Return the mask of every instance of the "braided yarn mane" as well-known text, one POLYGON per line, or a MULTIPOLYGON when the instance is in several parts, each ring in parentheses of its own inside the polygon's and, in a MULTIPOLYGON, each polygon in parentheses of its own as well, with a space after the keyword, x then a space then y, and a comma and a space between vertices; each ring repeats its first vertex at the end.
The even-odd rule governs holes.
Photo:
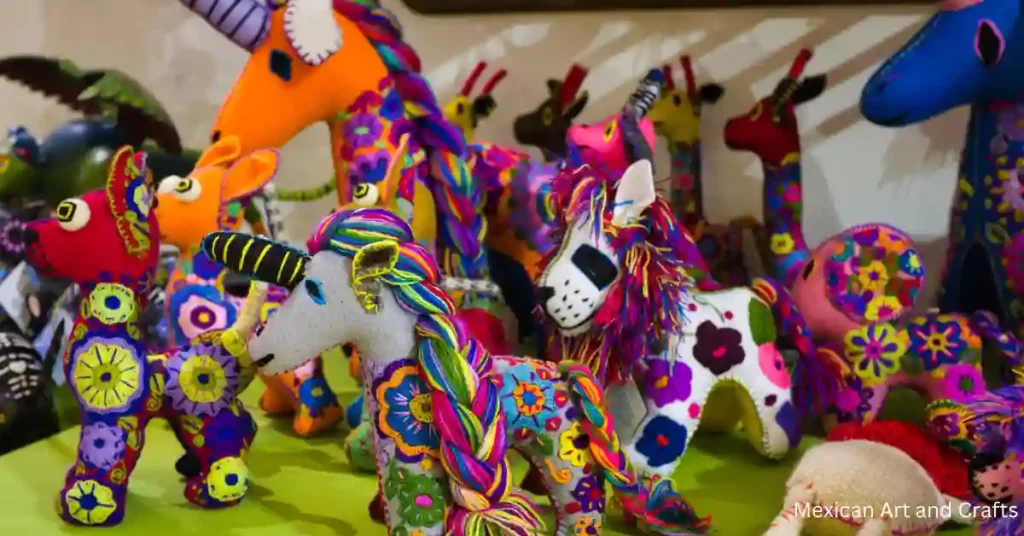
MULTIPOLYGON (((610 223, 618 180, 596 167, 585 165, 561 170, 552 183, 552 195, 558 216, 553 227, 554 243, 560 244, 568 228, 583 218, 596 220, 595 232, 606 235, 620 261, 620 277, 613 285, 594 319, 592 329, 583 335, 568 337, 562 336, 557 327, 538 311, 541 321, 547 325, 548 345, 555 361, 571 360, 589 364, 602 382, 621 382, 630 376, 634 366, 646 356, 665 349, 669 335, 681 331, 684 314, 680 306, 695 284, 687 270, 692 264, 688 260, 696 249, 692 240, 675 218, 667 202, 659 198, 646 210, 642 219, 631 225, 619 227, 610 223)), ((540 264, 543 271, 560 252, 556 247, 540 264)))
POLYGON ((494 372, 492 359, 484 347, 464 332, 454 320, 455 304, 440 287, 440 270, 433 258, 415 242, 408 224, 401 218, 384 209, 363 208, 334 213, 321 223, 310 242, 312 252, 327 249, 351 258, 365 245, 390 240, 399 245, 399 257, 394 268, 380 278, 393 292, 402 308, 418 316, 416 327, 418 338, 417 357, 422 377, 432 390, 434 425, 441 439, 440 458, 450 482, 454 503, 445 518, 445 534, 464 536, 532 535, 543 526, 533 502, 512 491, 512 474, 507 458, 506 422, 492 376, 494 372))
POLYGON ((334 0, 334 11, 355 23, 363 32, 382 59, 411 119, 413 133, 420 144, 428 153, 432 188, 438 209, 445 216, 439 220, 442 247, 439 255, 444 273, 455 276, 485 280, 488 272, 485 251, 482 246, 486 233, 486 221, 481 214, 484 200, 483 190, 474 180, 466 163, 468 148, 462 131, 445 119, 436 97, 421 73, 420 59, 410 45, 403 41, 401 28, 394 15, 371 0, 334 0))

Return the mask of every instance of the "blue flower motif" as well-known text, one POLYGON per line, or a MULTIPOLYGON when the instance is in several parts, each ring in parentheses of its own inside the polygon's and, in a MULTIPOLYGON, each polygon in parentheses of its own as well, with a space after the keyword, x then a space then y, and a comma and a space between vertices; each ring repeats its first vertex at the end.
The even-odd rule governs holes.
POLYGON ((636 450, 647 458, 647 465, 653 468, 669 464, 675 461, 682 455, 686 448, 688 433, 686 427, 664 416, 659 415, 647 422, 636 445, 636 450))
POLYGON ((501 389, 499 394, 510 430, 523 428, 539 432, 545 431, 545 425, 548 420, 557 416, 557 407, 555 403, 555 390, 553 382, 541 378, 530 364, 524 363, 509 368, 503 376, 501 389))
POLYGON ((426 384, 419 376, 419 368, 414 361, 406 359, 392 363, 375 383, 372 391, 379 406, 378 432, 381 437, 395 441, 395 454, 405 462, 418 462, 425 456, 437 457, 440 440, 434 425, 431 392, 426 384))
POLYGON ((913 249, 908 249, 899 256, 899 266, 901 270, 910 275, 916 277, 923 275, 924 269, 917 252, 913 249))
POLYGON ((336 397, 324 379, 319 377, 315 377, 304 380, 299 387, 299 398, 300 402, 309 408, 313 418, 319 416, 319 410, 331 406, 337 406, 338 404, 336 397))

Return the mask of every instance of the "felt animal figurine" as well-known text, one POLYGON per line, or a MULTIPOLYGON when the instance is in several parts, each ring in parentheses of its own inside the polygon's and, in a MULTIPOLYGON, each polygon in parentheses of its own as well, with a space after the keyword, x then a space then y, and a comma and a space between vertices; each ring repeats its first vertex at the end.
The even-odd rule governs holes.
POLYGON ((487 80, 478 96, 471 98, 471 94, 477 81, 487 66, 486 62, 479 62, 464 83, 459 94, 446 104, 443 109, 447 120, 461 129, 468 143, 473 142, 475 132, 480 120, 489 117, 496 107, 497 103, 492 94, 493 89, 506 77, 507 73, 506 69, 499 69, 487 80))
MULTIPOLYGON (((243 203, 268 185, 279 169, 279 153, 274 149, 264 149, 245 155, 240 154, 240 144, 235 136, 227 136, 210 146, 199 159, 195 169, 187 177, 174 177, 164 180, 158 189, 156 215, 160 225, 162 242, 176 246, 182 253, 170 275, 167 285, 166 317, 172 331, 171 346, 181 345, 210 330, 224 329, 235 321, 242 307, 242 298, 233 296, 225 281, 231 271, 209 259, 200 249, 202 238, 208 233, 219 230, 240 230, 242 222, 241 216, 243 203)), ((330 429, 344 418, 344 411, 324 378, 321 361, 317 357, 302 367, 277 377, 260 377, 267 387, 259 403, 268 414, 294 415, 293 430, 301 436, 312 436, 330 429)), ((259 318, 264 321, 285 298, 287 292, 275 287, 270 292, 259 318)))
POLYGON ((568 149, 566 138, 569 127, 585 107, 589 99, 588 91, 579 91, 588 73, 588 69, 578 64, 573 64, 563 79, 547 79, 548 97, 532 111, 517 117, 513 124, 515 140, 519 144, 536 147, 541 150, 545 161, 552 162, 568 157, 568 149))
POLYGON ((265 373, 276 373, 298 365, 304 358, 350 339, 359 348, 367 399, 376 433, 375 446, 389 532, 400 528, 427 536, 503 534, 536 535, 542 526, 533 503, 512 490, 506 449, 513 447, 552 475, 547 481, 557 516, 557 535, 599 533, 606 503, 602 479, 612 485, 624 507, 663 532, 706 533, 706 522, 699 519, 666 480, 641 481, 631 470, 604 407, 603 394, 586 367, 556 365, 519 357, 493 357, 454 320, 455 305, 440 287, 440 268, 413 239, 410 229, 402 217, 378 208, 333 213, 323 223, 310 257, 283 244, 227 233, 212 233, 203 242, 208 255, 260 280, 291 286, 296 289, 248 346, 265 373), (250 240, 258 244, 245 253, 236 244, 250 240), (263 265, 254 260, 264 253, 263 265))
POLYGON ((84 70, 68 59, 37 56, 8 56, 0 59, 0 77, 19 83, 34 92, 54 97, 62 104, 87 117, 64 122, 40 141, 22 125, 10 128, 6 141, 0 144, 0 202, 43 200, 51 209, 64 199, 105 187, 110 160, 119 146, 127 144, 140 149, 147 140, 152 140, 160 151, 150 153, 148 165, 157 179, 173 174, 186 174, 195 162, 197 152, 183 150, 176 127, 158 99, 131 76, 114 69, 84 70))
POLYGON ((59 203, 54 217, 25 224, 21 232, 28 260, 44 277, 61 277, 75 282, 83 293, 82 305, 70 329, 69 345, 63 360, 64 373, 78 403, 83 426, 75 462, 68 472, 58 501, 60 516, 68 523, 80 525, 117 525, 125 516, 128 483, 143 448, 146 426, 155 416, 167 418, 186 452, 176 466, 186 478, 185 498, 203 508, 229 507, 245 497, 249 475, 244 459, 255 434, 255 423, 235 396, 249 384, 255 372, 245 347, 265 297, 265 288, 253 291, 237 321, 225 330, 207 333, 186 346, 161 355, 146 355, 137 321, 139 311, 144 307, 158 259, 158 224, 152 208, 155 197, 152 176, 145 167, 145 155, 124 147, 113 157, 107 188, 59 203))
MULTIPOLYGON (((752 445, 768 458, 780 458, 799 443, 797 413, 790 399, 790 377, 775 346, 776 331, 772 310, 778 302, 766 302, 747 287, 701 293, 687 271, 686 259, 696 247, 673 214, 667 202, 657 196, 650 162, 642 159, 631 165, 620 178, 613 179, 588 166, 563 172, 554 185, 563 236, 560 248, 548 259, 539 283, 542 313, 549 324, 548 346, 555 360, 578 361, 591 367, 602 385, 624 384, 635 375, 643 385, 647 411, 625 449, 640 472, 670 477, 698 426, 716 430, 731 430, 742 420, 752 445)), ((790 335, 809 344, 805 336, 795 332, 790 335)))
POLYGON ((813 447, 804 454, 787 481, 783 509, 764 536, 836 535, 881 536, 900 534, 932 535, 946 520, 969 525, 971 506, 960 499, 943 494, 937 487, 929 472, 898 446, 862 439, 823 442, 813 447))
POLYGON ((0 334, 0 455, 4 454, 52 435, 60 431, 52 394, 53 385, 52 372, 58 357, 65 329, 63 325, 57 327, 54 339, 50 346, 45 359, 41 359, 35 348, 8 318, 0 334))
POLYGON ((1020 254, 1024 242, 1016 238, 1024 232, 1024 204, 1018 176, 1018 161, 1024 154, 1024 133, 1021 129, 1024 107, 1021 100, 1024 77, 1015 66, 1024 48, 1024 27, 1021 23, 1022 9, 1019 2, 987 1, 940 1, 937 11, 908 44, 892 55, 867 82, 860 97, 860 111, 869 121, 888 128, 913 125, 965 104, 971 106, 971 117, 963 146, 958 183, 951 208, 947 261, 943 271, 939 305, 943 311, 971 313, 977 309, 993 311, 1004 325, 1018 331, 1024 319, 1023 290, 1008 278, 1008 272, 1016 268, 1009 260, 1020 254), (958 83, 942 92, 928 92, 923 89, 954 76, 958 83))
POLYGON ((743 230, 750 229, 757 231, 759 225, 751 218, 740 219, 725 225, 709 224, 703 204, 700 133, 701 110, 703 106, 717 102, 724 93, 724 88, 715 82, 697 86, 690 56, 682 56, 680 60, 685 79, 685 87, 677 89, 672 77, 672 66, 667 64, 662 67, 666 83, 665 90, 653 105, 648 115, 654 126, 656 133, 668 143, 671 160, 671 168, 668 179, 669 201, 679 220, 694 238, 703 257, 708 264, 713 278, 726 286, 742 286, 750 284, 750 277, 743 258, 743 230))

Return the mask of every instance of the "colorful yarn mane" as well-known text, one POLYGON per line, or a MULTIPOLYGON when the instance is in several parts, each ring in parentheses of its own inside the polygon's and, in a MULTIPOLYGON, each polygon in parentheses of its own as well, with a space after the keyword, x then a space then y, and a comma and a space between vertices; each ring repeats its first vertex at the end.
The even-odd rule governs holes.
POLYGON ((423 378, 432 390, 433 423, 441 439, 440 460, 449 478, 455 503, 446 516, 446 534, 465 535, 530 535, 543 526, 533 502, 512 490, 511 471, 507 457, 506 422, 494 383, 492 357, 476 340, 467 336, 454 320, 455 304, 440 287, 440 271, 436 263, 421 246, 414 243, 409 227, 400 217, 381 209, 355 209, 332 214, 322 222, 310 241, 311 253, 326 249, 352 258, 365 245, 386 241, 398 243, 400 252, 394 269, 381 277, 404 309, 419 315, 416 330, 419 339, 417 355, 423 378))
MULTIPOLYGON (((598 378, 605 382, 621 382, 630 376, 633 368, 643 357, 664 348, 670 335, 682 329, 684 314, 679 305, 695 285, 686 268, 695 265, 692 260, 697 248, 688 234, 678 223, 668 203, 658 198, 637 224, 621 227, 611 225, 617 179, 597 168, 586 165, 562 170, 552 184, 552 196, 559 215, 553 228, 553 243, 560 244, 569 226, 583 218, 593 218, 601 223, 593 229, 608 236, 621 265, 621 274, 594 318, 592 330, 580 336, 566 337, 538 310, 538 319, 547 325, 549 355, 557 361, 574 360, 591 366, 598 378)), ((555 249, 540 263, 542 271, 558 256, 559 250, 555 249)))
POLYGON ((374 47, 386 66, 413 126, 413 133, 421 147, 428 151, 430 178, 428 183, 434 194, 437 208, 444 217, 439 218, 440 236, 443 247, 439 254, 442 272, 456 276, 481 279, 486 278, 488 271, 485 251, 482 246, 486 233, 486 222, 481 214, 484 200, 483 189, 474 181, 466 162, 468 153, 465 137, 459 128, 446 120, 430 86, 420 73, 421 66, 418 54, 402 39, 402 30, 394 15, 371 0, 334 0, 333 7, 336 12, 356 23, 374 47))

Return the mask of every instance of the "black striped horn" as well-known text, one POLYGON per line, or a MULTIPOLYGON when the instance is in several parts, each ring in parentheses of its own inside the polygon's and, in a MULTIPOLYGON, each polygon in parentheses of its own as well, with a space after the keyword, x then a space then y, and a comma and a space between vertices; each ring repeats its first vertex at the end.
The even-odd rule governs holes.
POLYGON ((214 261, 236 272, 264 282, 292 289, 304 276, 309 257, 306 253, 284 244, 261 237, 235 232, 223 232, 219 231, 207 234, 201 244, 202 251, 214 261))
POLYGON ((233 42, 247 51, 251 52, 264 41, 269 32, 270 24, 270 9, 256 0, 178 0, 186 7, 193 12, 202 17, 215 29, 227 37, 233 42))

